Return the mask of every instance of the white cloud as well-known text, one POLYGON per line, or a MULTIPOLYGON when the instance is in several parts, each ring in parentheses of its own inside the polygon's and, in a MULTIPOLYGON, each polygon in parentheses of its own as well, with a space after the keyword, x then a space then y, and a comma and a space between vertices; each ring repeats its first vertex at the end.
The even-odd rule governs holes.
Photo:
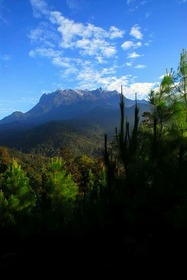
POLYGON ((145 46, 149 46, 152 42, 152 40, 147 41, 149 42, 144 43, 145 46))
POLYGON ((107 61, 101 56, 99 55, 95 57, 98 63, 101 64, 107 63, 107 61))
POLYGON ((57 24, 58 26, 57 30, 61 35, 61 44, 60 42, 61 47, 66 48, 72 47, 73 46, 73 42, 76 36, 82 36, 83 31, 84 33, 84 28, 83 24, 79 23, 76 23, 72 20, 70 20, 61 15, 61 13, 56 11, 50 13, 50 19, 53 24, 57 24))
POLYGON ((144 5, 148 2, 146 1, 132 0, 127 0, 126 2, 129 7, 129 12, 133 12, 140 8, 142 8, 140 7, 144 5))
POLYGON ((116 53, 117 52, 115 47, 113 46, 107 46, 107 44, 102 48, 101 49, 102 53, 105 57, 110 58, 108 57, 113 57, 116 53))
POLYGON ((107 39, 113 39, 118 37, 122 37, 124 32, 113 26, 107 31, 102 28, 95 26, 92 24, 84 25, 81 23, 77 23, 62 16, 62 14, 58 12, 50 12, 50 19, 53 24, 57 24, 57 29, 61 36, 60 47, 66 49, 73 49, 75 48, 80 49, 80 53, 83 55, 96 56, 112 57, 116 54, 116 50, 115 46, 110 43, 107 39))
POLYGON ((130 35, 136 38, 137 39, 142 39, 143 37, 143 35, 140 30, 141 29, 139 25, 137 24, 133 26, 130 31, 130 35))
POLYGON ((109 38, 113 39, 116 38, 122 38, 125 32, 126 31, 121 30, 114 26, 111 26, 109 30, 109 38))
POLYGON ((40 56, 49 58, 58 57, 62 54, 62 51, 56 51, 51 48, 36 48, 35 50, 31 50, 29 53, 30 56, 33 57, 40 56))
MULTIPOLYGON (((72 64, 71 63, 70 59, 68 58, 61 57, 59 56, 55 56, 57 57, 53 57, 52 62, 54 65, 61 67, 71 69, 72 67, 72 69, 74 68, 72 64)), ((75 71, 71 72, 72 73, 75 71)))
POLYGON ((107 90, 115 90, 120 91, 121 85, 123 84, 127 85, 128 81, 128 76, 123 76, 119 78, 118 78, 115 76, 102 76, 100 72, 95 73, 95 71, 91 72, 83 73, 78 77, 81 78, 80 84, 79 82, 80 87, 84 88, 91 89, 101 86, 103 88, 107 90))
POLYGON ((139 83, 134 83, 130 84, 127 86, 123 86, 123 93, 126 97, 131 99, 135 99, 135 94, 137 94, 137 98, 140 99, 145 99, 147 98, 149 93, 150 93, 150 90, 154 88, 157 84, 158 83, 154 83, 143 82, 139 83))
POLYGON ((105 69, 104 71, 98 71, 100 70, 95 71, 91 66, 88 66, 81 70, 77 77, 77 80, 79 80, 79 87, 82 88, 92 89, 98 87, 96 86, 100 86, 108 90, 117 90, 119 93, 121 90, 121 84, 123 87, 123 94, 128 98, 133 99, 135 98, 135 94, 137 94, 138 99, 142 99, 147 98, 148 94, 149 94, 151 89, 155 87, 158 83, 146 83, 148 82, 136 83, 134 82, 134 78, 130 75, 126 75, 119 77, 117 77, 113 74, 115 74, 115 69, 111 68, 111 72, 107 73, 109 72, 105 69), (110 76, 104 75, 106 74, 111 74, 110 76))
POLYGON ((97 39, 110 39, 119 38, 123 37, 124 31, 120 30, 116 27, 115 26, 111 26, 108 31, 103 29, 103 28, 95 26, 94 25, 89 23, 90 24, 85 25, 81 23, 77 23, 64 17, 60 12, 55 11, 50 13, 50 19, 53 24, 57 24, 58 26, 57 30, 61 35, 61 47, 66 48, 72 47, 76 45, 76 41, 82 39, 83 40, 92 38, 97 39))
POLYGON ((121 76, 120 78, 114 77, 116 76, 106 77, 102 77, 97 71, 96 75, 96 79, 93 79, 92 76, 93 72, 91 71, 86 72, 88 73, 83 73, 79 76, 82 80, 79 85, 84 88, 91 89, 95 88, 97 85, 102 87, 108 90, 116 90, 121 93, 121 86, 123 86, 123 92, 124 96, 131 99, 135 99, 135 94, 137 94, 137 98, 140 99, 146 99, 151 90, 152 89, 157 86, 157 83, 150 83, 144 82, 140 83, 136 83, 130 80, 134 78, 129 75, 121 76), (99 80, 99 83, 96 82, 99 80), (90 78, 90 82, 89 84, 89 80, 90 78))
MULTIPOLYGON (((115 39, 124 37, 125 31, 121 30, 114 26, 109 27, 109 29, 104 29, 91 23, 85 24, 75 21, 63 16, 61 12, 51 10, 44 0, 31 0, 32 6, 36 16, 43 16, 44 20, 36 28, 31 30, 29 37, 32 43, 37 45, 28 53, 32 57, 48 58, 52 64, 60 68, 59 75, 64 78, 68 77, 68 81, 75 81, 76 87, 83 88, 92 89, 100 86, 109 90, 116 90, 120 91, 122 84, 124 87, 124 93, 130 98, 134 98, 135 92, 140 95, 146 94, 147 88, 153 85, 150 83, 134 83, 134 77, 130 75, 126 75, 119 77, 116 76, 116 68, 121 67, 116 65, 117 53, 117 45, 115 39), (111 64, 110 58, 114 58, 111 64)), ((142 46, 140 40, 143 36, 141 32, 141 28, 136 24, 131 28, 130 33, 133 37, 133 40, 126 41, 120 46, 125 50, 133 49, 133 50, 142 46)), ((126 58, 133 59, 142 56, 136 52, 131 51, 126 58)), ((132 60, 123 65, 129 67, 133 65, 132 60)), ((144 64, 137 64, 135 68, 145 68, 144 64)), ((75 2, 68 0, 68 5, 72 5, 72 10, 75 2)))
POLYGON ((122 48, 126 50, 132 48, 134 45, 135 44, 131 41, 125 41, 121 46, 122 48))
POLYGON ((97 70, 90 66, 86 66, 82 68, 81 69, 77 75, 76 78, 77 82, 78 81, 80 82, 78 83, 81 88, 84 88, 89 89, 97 87, 97 86, 100 82, 102 78, 101 77, 101 73, 97 70))
POLYGON ((131 48, 135 48, 134 49, 142 46, 142 43, 140 42, 135 43, 132 41, 126 41, 120 46, 125 50, 127 50, 131 48))
POLYGON ((83 55, 106 57, 109 57, 107 58, 114 56, 116 53, 116 48, 104 40, 98 39, 88 40, 90 39, 84 39, 77 41, 77 42, 75 47, 80 48, 80 53, 83 55))
POLYGON ((59 41, 59 37, 57 33, 56 32, 53 27, 51 27, 48 23, 44 22, 43 22, 39 24, 39 26, 31 30, 28 36, 30 39, 32 43, 37 43, 43 44, 49 47, 54 47, 56 43, 57 42, 59 41))
MULTIPOLYGON (((76 50, 78 51, 79 55, 88 56, 95 56, 98 63, 105 62, 105 59, 116 56, 117 50, 112 40, 123 37, 125 31, 121 30, 113 25, 107 30, 89 23, 85 24, 69 19, 63 16, 61 12, 57 11, 53 11, 49 9, 49 8, 44 0, 30 0, 34 10, 39 12, 43 16, 49 21, 41 22, 37 28, 31 30, 29 36, 32 42, 37 44, 44 48, 49 47, 55 49, 61 49, 65 50, 69 53, 76 50)), ((73 5, 73 1, 69 1, 66 3, 73 5)), ((30 54, 32 57, 35 53, 31 50, 30 54)), ((40 53, 37 51, 38 55, 40 53)))
MULTIPOLYGON (((69 74, 74 73, 75 73, 75 68, 76 69, 78 69, 77 65, 80 65, 82 62, 82 60, 80 59, 65 57, 63 56, 63 52, 61 51, 56 51, 51 48, 38 48, 34 50, 32 50, 28 53, 31 57, 35 57, 39 56, 41 57, 45 57, 51 60, 52 64, 59 67, 64 68, 67 70, 66 75, 69 71, 69 74), (71 69, 73 70, 70 70, 71 69)), ((76 70, 77 71, 79 70, 76 70)))
POLYGON ((146 65, 140 64, 139 64, 135 66, 135 68, 140 69, 146 68, 146 65))
POLYGON ((42 38, 43 34, 45 31, 42 27, 37 27, 39 28, 36 28, 30 31, 30 34, 28 35, 31 40, 34 41, 38 40, 38 39, 42 38))
POLYGON ((64 77, 62 76, 67 77, 69 78, 70 76, 74 77, 72 76, 75 75, 78 73, 78 69, 76 67, 72 67, 72 65, 68 65, 70 66, 66 68, 63 72, 63 74, 61 71, 61 77, 64 77))
POLYGON ((141 42, 137 42, 135 45, 135 48, 143 46, 142 45, 142 43, 141 42))
POLYGON ((105 89, 112 90, 118 90, 118 84, 119 86, 123 83, 124 84, 128 84, 128 82, 130 75, 124 76, 119 78, 115 77, 116 71, 116 67, 114 66, 107 68, 108 67, 103 67, 95 69, 94 65, 91 65, 93 64, 87 62, 87 63, 83 64, 75 76, 75 78, 78 82, 78 86, 77 87, 81 88, 92 89, 97 87, 101 87, 105 89))
POLYGON ((133 53, 129 53, 127 57, 128 58, 136 58, 141 56, 141 55, 135 52, 131 52, 133 53))
POLYGON ((41 17, 43 15, 47 15, 49 13, 49 9, 47 4, 46 1, 42 0, 30 0, 33 10, 33 13, 35 17, 41 17))
POLYGON ((81 38, 83 39, 77 40, 76 44, 77 48, 80 48, 85 49, 90 47, 91 41, 90 40, 86 38, 81 38))
POLYGON ((126 85, 127 87, 129 76, 127 75, 125 76, 123 76, 119 78, 113 76, 112 78, 108 80, 108 84, 106 88, 108 90, 118 90, 116 91, 121 92, 121 85, 126 85))
POLYGON ((163 79, 165 75, 166 74, 164 74, 160 76, 159 79, 163 79))

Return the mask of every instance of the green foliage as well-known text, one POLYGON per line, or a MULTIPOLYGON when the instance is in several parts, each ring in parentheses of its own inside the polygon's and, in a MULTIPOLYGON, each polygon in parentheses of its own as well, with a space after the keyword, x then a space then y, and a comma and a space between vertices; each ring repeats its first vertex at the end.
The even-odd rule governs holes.
POLYGON ((181 58, 178 75, 178 78, 175 74, 172 69, 170 72, 166 71, 166 74, 161 81, 160 86, 157 90, 152 90, 149 95, 149 99, 151 104, 153 105, 153 109, 151 113, 150 112, 144 113, 144 127, 141 128, 148 133, 152 140, 152 155, 154 154, 162 138, 163 139, 174 139, 183 137, 185 132, 187 128, 187 123, 186 118, 187 108, 186 95, 181 89, 181 85, 184 84, 185 77, 183 77, 185 70, 185 64, 187 64, 184 50, 181 58))
POLYGON ((51 184, 51 186, 54 190, 54 192, 55 193, 51 194, 52 200, 55 199, 60 203, 61 203, 61 200, 71 201, 71 202, 75 200, 76 198, 77 193, 78 189, 75 183, 73 182, 71 174, 67 174, 65 170, 63 170, 63 163, 62 158, 54 158, 51 160, 51 164, 49 174, 49 180, 51 184))
POLYGON ((3 147, 0 146, 0 172, 4 172, 6 169, 11 160, 8 149, 9 148, 3 147))
POLYGON ((68 222, 72 215, 75 207, 76 198, 78 193, 78 186, 74 182, 71 174, 67 174, 63 167, 63 163, 62 158, 56 157, 51 159, 51 161, 48 167, 48 170, 45 175, 45 181, 43 186, 45 193, 45 200, 47 200, 48 207, 47 211, 48 213, 56 224, 55 226, 60 227, 64 222, 68 222))
POLYGON ((17 161, 13 159, 4 173, 1 180, 1 185, 0 189, 1 193, 1 210, 5 219, 8 217, 8 218, 11 222, 15 223, 18 216, 18 214, 25 213, 29 214, 28 213, 32 210, 35 205, 35 198, 34 194, 29 185, 29 179, 25 174, 20 165, 18 165, 17 161))
POLYGON ((178 68, 178 72, 179 78, 181 78, 183 94, 186 94, 187 90, 187 50, 183 49, 182 54, 181 52, 180 63, 178 68))

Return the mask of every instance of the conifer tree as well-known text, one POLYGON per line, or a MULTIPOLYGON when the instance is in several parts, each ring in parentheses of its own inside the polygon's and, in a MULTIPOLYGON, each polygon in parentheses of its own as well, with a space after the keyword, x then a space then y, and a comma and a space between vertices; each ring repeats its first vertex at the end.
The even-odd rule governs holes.
POLYGON ((1 184, 0 189, 0 196, 1 204, 0 202, 1 212, 7 222, 16 223, 17 219, 19 219, 21 214, 24 215, 29 214, 35 205, 35 198, 34 194, 29 185, 29 178, 25 174, 21 167, 14 158, 3 175, 1 184))
MULTIPOLYGON (((180 85, 179 89, 182 94, 182 95, 184 99, 185 105, 186 110, 187 108, 187 50, 183 49, 182 54, 181 52, 180 63, 178 69, 178 73, 180 85)), ((186 113, 186 118, 187 116, 187 111, 186 113)))
POLYGON ((51 159, 51 163, 49 164, 49 168, 46 177, 44 186, 46 194, 45 198, 48 202, 48 207, 47 211, 49 216, 53 221, 50 221, 56 223, 55 227, 59 228, 70 219, 74 209, 76 205, 76 200, 78 192, 78 187, 72 178, 72 174, 67 174, 63 167, 63 163, 62 158, 56 157, 51 159))

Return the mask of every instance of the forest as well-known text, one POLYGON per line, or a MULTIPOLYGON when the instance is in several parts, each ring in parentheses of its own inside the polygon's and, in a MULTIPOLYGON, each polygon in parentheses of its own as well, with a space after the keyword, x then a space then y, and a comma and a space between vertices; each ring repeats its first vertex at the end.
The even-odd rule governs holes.
POLYGON ((103 135, 103 148, 101 154, 93 156, 85 154, 75 157, 70 149, 62 147, 58 156, 52 157, 31 153, 24 153, 4 146, 0 147, 0 238, 1 242, 0 257, 0 269, 8 274, 11 269, 15 272, 24 267, 32 271, 42 271, 46 273, 59 270, 62 274, 73 269, 79 269, 90 272, 103 271, 109 272, 122 267, 126 269, 127 264, 132 262, 136 259, 156 257, 160 259, 175 258, 186 252, 187 248, 187 81, 187 51, 183 49, 179 58, 179 65, 176 71, 172 69, 165 74, 157 89, 151 91, 149 95, 149 101, 152 107, 151 112, 144 112, 140 123, 139 110, 135 99, 134 124, 131 131, 128 120, 124 117, 125 111, 123 91, 122 86, 119 102, 120 119, 118 128, 114 128, 114 136, 112 141, 108 141, 108 134, 103 135))

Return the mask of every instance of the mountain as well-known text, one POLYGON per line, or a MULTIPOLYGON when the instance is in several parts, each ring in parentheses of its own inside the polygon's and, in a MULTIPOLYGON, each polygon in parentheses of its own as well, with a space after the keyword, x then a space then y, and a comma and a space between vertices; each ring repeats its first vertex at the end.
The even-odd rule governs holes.
MULTIPOLYGON (((0 125, 8 123, 16 122, 28 124, 41 124, 49 121, 56 120, 61 120, 78 118, 84 116, 96 108, 105 109, 119 109, 119 102, 120 94, 116 91, 105 91, 100 88, 95 90, 90 91, 86 90, 73 90, 69 89, 65 90, 57 90, 49 94, 43 94, 40 99, 38 104, 35 105, 32 109, 25 113, 19 112, 15 112, 8 116, 0 120, 0 125)), ((125 107, 130 107, 134 105, 134 101, 126 98, 124 98, 125 103, 125 107)), ((145 100, 143 101, 137 101, 141 104, 147 103, 145 100)))
MULTIPOLYGON (((111 140, 114 134, 115 127, 119 126, 120 120, 120 111, 119 107, 120 99, 120 94, 116 91, 105 91, 100 88, 92 91, 84 90, 57 90, 51 93, 42 95, 38 103, 29 111, 25 113, 20 112, 16 112, 0 120, 0 145, 5 145, 25 152, 34 151, 50 155, 54 153, 62 147, 66 146, 78 154, 82 152, 87 153, 95 153, 102 147, 103 136, 106 132, 111 140)), ((132 127, 133 122, 135 101, 130 99, 124 98, 125 106, 125 114, 132 127)), ((140 122, 142 113, 150 110, 150 104, 144 100, 136 100, 139 108, 140 122)))

